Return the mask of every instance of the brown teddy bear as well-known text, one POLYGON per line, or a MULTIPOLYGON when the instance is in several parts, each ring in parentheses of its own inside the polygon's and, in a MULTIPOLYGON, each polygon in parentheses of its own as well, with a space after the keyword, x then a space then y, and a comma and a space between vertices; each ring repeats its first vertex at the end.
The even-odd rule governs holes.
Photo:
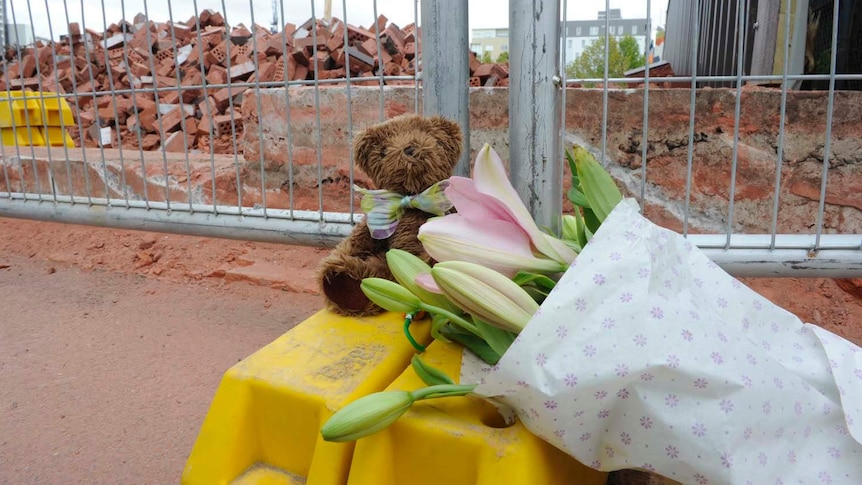
POLYGON ((363 194, 361 205, 365 218, 353 230, 321 263, 318 275, 327 308, 336 313, 348 316, 367 316, 381 313, 382 309, 370 301, 359 288, 363 278, 375 277, 393 280, 385 259, 387 249, 398 248, 418 256, 430 265, 434 264, 417 237, 419 228, 428 218, 445 214, 452 206, 442 193, 462 152, 462 133, 458 124, 440 116, 403 115, 369 127, 357 136, 353 145, 353 154, 356 165, 371 179, 377 190, 355 189, 363 194))

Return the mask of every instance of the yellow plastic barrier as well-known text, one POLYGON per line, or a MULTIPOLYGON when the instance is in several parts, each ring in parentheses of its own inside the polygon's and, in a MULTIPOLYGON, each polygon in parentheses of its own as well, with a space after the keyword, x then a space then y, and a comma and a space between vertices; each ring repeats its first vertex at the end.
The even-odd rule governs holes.
MULTIPOLYGON (((234 366, 224 375, 185 467, 182 479, 183 485, 252 484, 342 485, 346 482, 355 443, 330 443, 322 440, 319 430, 333 412, 359 397, 384 389, 408 367, 415 351, 403 334, 403 317, 390 313, 370 318, 343 318, 326 311, 320 311, 273 342, 234 366)), ((428 320, 413 323, 410 331, 418 342, 425 344, 431 342, 428 320)))
MULTIPOLYGON (((608 474, 587 467, 530 433, 519 420, 507 427, 495 407, 483 399, 470 396, 434 399, 417 403, 395 423, 383 431, 357 441, 347 485, 557 485, 604 485, 608 474)), ((460 371, 462 348, 453 344, 436 341, 421 355, 424 362, 443 371, 457 382, 460 371)), ((412 369, 408 369, 387 388, 393 390, 412 390, 426 386, 412 369)))
POLYGON ((74 147, 74 141, 62 127, 75 127, 75 120, 70 108, 65 99, 57 93, 51 92, 41 92, 41 99, 38 92, 27 90, 21 91, 0 92, 0 131, 2 131, 2 141, 3 145, 63 146, 74 147))
MULTIPOLYGON (((492 405, 481 398, 459 397, 421 401, 386 430, 353 443, 330 443, 322 440, 319 430, 332 413, 361 396, 385 389, 416 389, 424 386, 409 364, 414 351, 403 334, 403 318, 390 312, 374 318, 343 318, 323 310, 229 370, 223 378, 186 465, 182 479, 183 485, 535 485, 605 485, 608 475, 586 467, 528 432, 519 421, 508 427, 492 405)), ((457 380, 461 362, 461 347, 430 340, 428 319, 412 324, 411 333, 418 342, 429 347, 422 359, 457 380)))

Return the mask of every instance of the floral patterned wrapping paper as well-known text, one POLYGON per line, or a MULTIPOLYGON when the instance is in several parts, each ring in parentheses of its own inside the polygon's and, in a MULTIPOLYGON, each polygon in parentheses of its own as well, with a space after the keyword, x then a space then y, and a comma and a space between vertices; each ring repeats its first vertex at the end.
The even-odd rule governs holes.
POLYGON ((492 368, 465 350, 460 382, 478 382, 477 394, 495 398, 511 407, 529 430, 581 462, 600 470, 644 469, 686 484, 862 484, 862 354, 859 347, 821 328, 804 323, 731 277, 679 234, 654 225, 638 213, 638 204, 629 198, 615 208, 499 363, 492 368))

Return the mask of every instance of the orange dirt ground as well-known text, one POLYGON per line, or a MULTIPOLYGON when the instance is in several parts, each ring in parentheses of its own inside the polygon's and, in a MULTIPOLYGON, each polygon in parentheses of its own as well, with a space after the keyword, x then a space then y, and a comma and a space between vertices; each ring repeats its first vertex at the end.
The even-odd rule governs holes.
MULTIPOLYGON (((0 482, 13 484, 94 483, 152 484, 177 482, 223 371, 322 308, 313 275, 317 263, 329 250, 88 227, 0 218, 0 390, 0 482)), ((746 283, 777 304, 856 343, 862 345, 862 301, 841 289, 833 279, 742 279, 746 283)))

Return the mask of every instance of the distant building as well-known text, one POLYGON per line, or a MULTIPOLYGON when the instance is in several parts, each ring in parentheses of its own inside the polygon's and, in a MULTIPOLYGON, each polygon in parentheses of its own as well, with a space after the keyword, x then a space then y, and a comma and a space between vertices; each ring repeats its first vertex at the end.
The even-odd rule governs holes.
POLYGON ((593 41, 604 38, 606 22, 608 22, 609 34, 618 40, 627 34, 633 36, 637 41, 641 52, 644 52, 651 33, 646 31, 648 22, 647 18, 633 19, 622 19, 621 9, 611 9, 609 15, 604 11, 599 11, 596 20, 578 20, 565 22, 565 28, 563 33, 565 52, 565 65, 571 64, 593 41))
POLYGON ((509 28, 492 28, 490 29, 473 29, 470 44, 470 49, 480 58, 488 51, 492 60, 496 60, 501 54, 509 50, 509 28))
POLYGON ((4 24, 5 45, 12 46, 25 46, 33 43, 34 39, 31 26, 23 24, 4 24))
MULTIPOLYGON (((565 28, 563 34, 565 46, 565 64, 567 65, 579 56, 591 42, 604 37, 606 18, 606 11, 599 11, 596 20, 578 20, 565 22, 565 28)), ((486 51, 490 53, 492 60, 496 60, 501 53, 509 51, 509 28, 491 28, 489 29, 473 29, 469 48, 480 58, 486 51)), ((627 34, 631 35, 637 40, 641 53, 645 50, 650 34, 646 31, 647 25, 647 19, 622 19, 621 9, 610 9, 610 15, 607 19, 610 35, 620 39, 627 34)))

